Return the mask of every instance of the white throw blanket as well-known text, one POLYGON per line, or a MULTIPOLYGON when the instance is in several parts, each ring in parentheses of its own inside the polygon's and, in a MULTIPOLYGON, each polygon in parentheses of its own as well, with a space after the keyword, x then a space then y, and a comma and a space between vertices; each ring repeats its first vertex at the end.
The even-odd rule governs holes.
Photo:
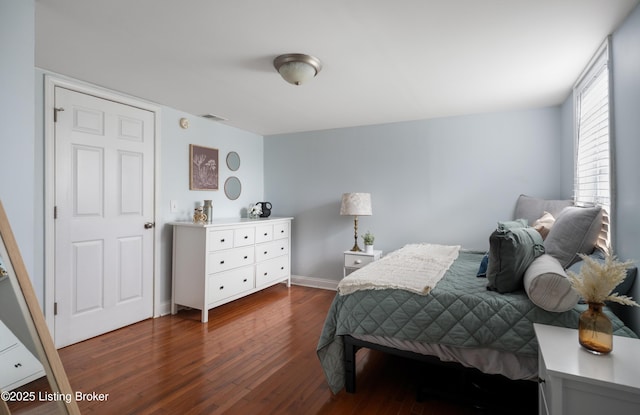
POLYGON ((431 290, 444 275, 459 254, 460 246, 450 246, 431 244, 409 244, 350 274, 341 281, 338 286, 338 291, 342 296, 359 290, 380 289, 401 289, 425 295, 431 290))

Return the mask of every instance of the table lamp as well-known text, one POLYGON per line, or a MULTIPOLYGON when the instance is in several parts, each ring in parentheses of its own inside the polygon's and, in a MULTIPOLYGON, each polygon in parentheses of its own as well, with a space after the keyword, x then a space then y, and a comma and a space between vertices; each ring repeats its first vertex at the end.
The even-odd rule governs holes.
POLYGON ((340 215, 350 215, 354 216, 354 238, 355 242, 351 251, 360 252, 361 250, 358 244, 358 237, 357 233, 358 225, 358 216, 368 215, 372 215, 371 197, 370 193, 343 193, 340 211, 340 215))

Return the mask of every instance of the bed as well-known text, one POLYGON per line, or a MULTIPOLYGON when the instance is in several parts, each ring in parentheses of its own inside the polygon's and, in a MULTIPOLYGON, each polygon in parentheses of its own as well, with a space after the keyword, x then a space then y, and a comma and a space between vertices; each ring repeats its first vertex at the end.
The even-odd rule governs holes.
MULTIPOLYGON (((571 304, 569 308, 560 310, 545 306, 547 310, 532 301, 529 291, 522 288, 509 292, 501 293, 487 289, 487 279, 478 277, 478 272, 487 253, 461 249, 438 282, 425 294, 406 289, 378 287, 337 294, 329 310, 317 347, 317 353, 331 390, 336 394, 346 386, 347 392, 355 392, 355 354, 359 347, 377 348, 389 352, 407 353, 413 357, 429 356, 443 362, 452 362, 490 374, 499 374, 514 380, 537 378, 537 343, 533 329, 533 322, 565 327, 576 328, 579 314, 587 307, 583 304, 571 304)), ((400 257, 408 250, 415 250, 417 244, 410 244, 354 273, 354 277, 366 268, 368 273, 389 273, 388 257, 400 257)), ((636 337, 610 310, 606 310, 614 325, 614 335, 636 337)))

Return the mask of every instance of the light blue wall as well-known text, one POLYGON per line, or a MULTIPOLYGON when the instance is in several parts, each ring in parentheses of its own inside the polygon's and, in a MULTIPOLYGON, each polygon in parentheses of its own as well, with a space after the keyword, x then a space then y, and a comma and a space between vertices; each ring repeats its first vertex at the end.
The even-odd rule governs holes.
MULTIPOLYGON (((293 215, 293 274, 337 280, 341 275, 341 254, 352 245, 352 218, 338 216, 341 193, 362 190, 373 193, 374 216, 360 218, 360 233, 370 230, 377 235, 376 246, 388 252, 408 242, 462 243, 466 248, 487 249, 489 234, 496 221, 511 216, 516 195, 523 193, 544 197, 570 197, 573 178, 572 104, 570 99, 559 107, 285 135, 262 137, 162 107, 161 144, 160 202, 162 301, 168 301, 170 281, 170 229, 163 223, 186 218, 195 203, 211 196, 216 216, 235 216, 252 201, 269 200, 274 204, 274 215, 293 215), (243 162, 238 174, 244 186, 241 199, 234 203, 225 199, 221 190, 213 193, 188 191, 188 143, 219 147, 221 158, 231 149, 239 152, 243 162), (188 131, 178 128, 179 117, 190 117, 192 127, 188 131), (169 213, 169 200, 179 200, 179 214, 169 213)), ((0 139, 2 143, 1 163, 12 175, 0 175, 0 194, 40 300, 43 294, 43 212, 42 71, 34 71, 34 1, 0 0, 0 139)), ((640 103, 640 11, 637 7, 613 36, 615 123, 618 195, 616 233, 618 252, 621 257, 640 260, 640 190, 639 186, 640 120, 637 113, 640 103)), ((640 309, 626 308, 633 329, 640 334, 640 309)), ((633 296, 640 299, 640 281, 632 289, 633 296)))
POLYGON ((0 164, 2 168, 0 175, 0 198, 5 208, 27 269, 33 280, 42 281, 41 276, 34 276, 34 248, 35 230, 33 218, 38 206, 33 206, 36 190, 34 186, 34 87, 33 83, 35 36, 35 5, 33 1, 0 0, 0 150, 0 164))
MULTIPOLYGON (((158 178, 160 191, 157 197, 159 208, 159 217, 155 218, 160 237, 160 262, 161 295, 159 300, 167 311, 170 300, 171 290, 171 271, 172 227, 167 223, 178 220, 190 220, 195 207, 202 204, 204 199, 212 199, 214 208, 214 217, 220 218, 239 217, 249 204, 263 199, 263 137, 164 106, 159 106, 161 119, 158 145, 160 169, 158 178), (219 191, 189 191, 189 147, 190 143, 219 149, 219 191), (231 175, 237 176, 242 184, 242 192, 240 197, 233 202, 224 195, 224 181, 231 175), (241 161, 240 169, 233 173, 226 167, 225 156, 230 151, 235 151, 240 155, 241 161), (178 125, 181 117, 189 118, 190 124, 189 129, 183 129, 178 125), (170 200, 177 200, 178 211, 174 213, 170 212, 170 200)), ((37 131, 34 151, 39 154, 35 169, 35 182, 38 195, 35 206, 44 206, 44 131, 43 127, 44 77, 48 74, 67 80, 71 79, 36 68, 35 72, 36 120, 37 131)), ((44 252, 44 219, 42 215, 36 215, 36 227, 37 267, 43 270, 44 252)), ((43 278, 34 286, 41 301, 44 294, 43 278)))
POLYGON ((211 199, 213 204, 214 218, 226 218, 246 216, 246 210, 250 204, 263 200, 264 191, 263 182, 264 171, 263 146, 263 137, 253 133, 247 132, 216 122, 188 114, 166 107, 162 107, 161 146, 161 168, 160 175, 161 189, 159 199, 161 213, 157 223, 161 230, 161 273, 163 284, 161 301, 170 302, 171 281, 172 226, 165 224, 175 220, 191 220, 194 208, 203 204, 203 199, 211 199), (189 191, 189 143, 219 149, 219 191, 189 191), (237 176, 243 185, 240 197, 233 201, 226 197, 224 191, 224 181, 231 176, 237 176), (225 158, 229 151, 235 151, 240 155, 241 163, 237 171, 231 173, 226 164, 225 158), (178 120, 183 117, 190 119, 190 127, 182 130, 178 120), (170 213, 170 200, 177 200, 179 213, 170 213))
MULTIPOLYGON (((640 6, 636 8, 612 35, 612 46, 611 50, 613 81, 612 99, 613 105, 613 134, 615 150, 615 184, 617 188, 616 203, 613 220, 613 232, 615 255, 624 260, 632 260, 640 266, 640 119, 638 109, 640 105, 640 6)), ((573 166, 574 137, 573 133, 574 111, 573 99, 571 95, 562 106, 563 165, 573 166)), ((613 305, 614 310, 635 332, 640 334, 640 308, 613 305)), ((573 170, 563 166, 563 192, 571 192, 574 174, 573 170)), ((637 300, 640 300, 640 278, 638 276, 629 294, 637 300)))
POLYGON ((372 194, 373 216, 359 218, 360 235, 369 230, 376 235, 376 248, 388 252, 411 242, 429 242, 449 244, 462 244, 465 248, 487 250, 489 236, 497 221, 511 218, 516 200, 520 193, 553 198, 570 196, 563 193, 558 178, 561 174, 561 117, 560 106, 540 109, 458 117, 283 135, 265 136, 265 198, 273 203, 275 213, 295 216, 292 243, 292 270, 294 274, 314 278, 336 280, 342 277, 342 252, 353 245, 353 218, 338 215, 342 192, 368 192, 372 194))
MULTIPOLYGON (((613 77, 614 130, 617 196, 614 228, 617 253, 622 259, 633 259, 640 266, 640 7, 636 7, 619 29, 614 32, 612 41, 613 77)), ((640 333, 640 308, 623 307, 624 317, 636 333, 640 333)), ((640 276, 632 288, 631 296, 640 301, 640 276)))

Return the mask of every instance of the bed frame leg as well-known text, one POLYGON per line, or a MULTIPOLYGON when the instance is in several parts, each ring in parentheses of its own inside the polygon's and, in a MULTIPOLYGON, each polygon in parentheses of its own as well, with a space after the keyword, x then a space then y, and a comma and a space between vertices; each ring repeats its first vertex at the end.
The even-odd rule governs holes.
POLYGON ((345 335, 343 339, 344 345, 344 352, 345 374, 345 388, 347 393, 355 393, 356 369, 356 353, 358 348, 348 340, 345 335))

